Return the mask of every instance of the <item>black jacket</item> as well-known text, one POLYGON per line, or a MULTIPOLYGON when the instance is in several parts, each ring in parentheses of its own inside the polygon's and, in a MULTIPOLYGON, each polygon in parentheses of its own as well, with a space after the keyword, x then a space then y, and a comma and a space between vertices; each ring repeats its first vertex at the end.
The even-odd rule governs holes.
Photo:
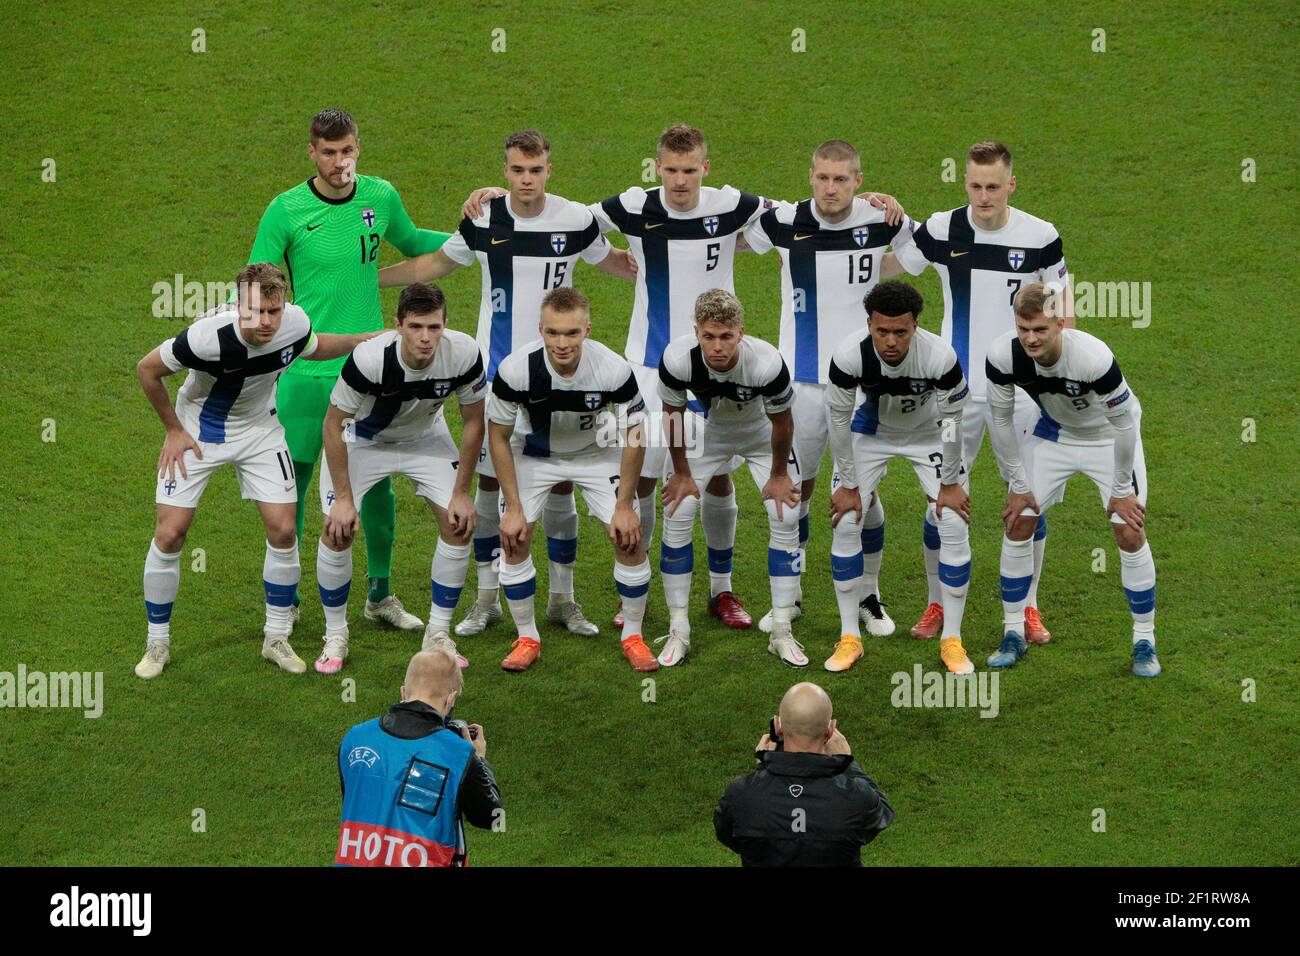
POLYGON ((861 866, 860 849, 891 823, 895 814, 884 795, 851 756, 763 751, 757 754, 760 765, 753 773, 733 779, 713 813, 717 840, 739 854, 744 866, 861 866))
MULTIPOLYGON (((473 826, 489 830, 494 822, 494 812, 501 807, 500 793, 492 771, 486 760, 473 753, 462 780, 458 796, 458 802, 461 813, 473 826)), ((439 732, 456 733, 445 727, 443 718, 436 709, 421 701, 410 701, 396 704, 380 720, 381 729, 393 736, 403 739, 415 739, 439 732)))

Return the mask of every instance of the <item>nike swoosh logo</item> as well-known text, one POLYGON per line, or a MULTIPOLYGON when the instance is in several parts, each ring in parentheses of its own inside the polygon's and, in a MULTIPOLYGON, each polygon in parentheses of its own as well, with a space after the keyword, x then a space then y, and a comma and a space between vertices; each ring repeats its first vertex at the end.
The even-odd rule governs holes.
POLYGON ((316 223, 318 224, 306 226, 308 232, 312 231, 324 224, 322 223, 316 223))
POLYGON ((814 234, 808 234, 802 235, 794 234, 794 241, 799 241, 810 237, 814 234))
POLYGON ((385 392, 381 392, 381 397, 391 397, 395 396, 400 393, 396 391, 385 392))
POLYGON ((535 404, 546 401, 545 397, 535 398, 529 397, 529 404, 535 404))
POLYGON ((493 246, 504 243, 509 241, 508 237, 507 239, 492 239, 491 243, 493 246))
POLYGON ((222 369, 223 374, 234 374, 239 372, 242 370, 237 367, 236 368, 226 369, 222 369))
POLYGON ((649 223, 645 224, 646 231, 658 228, 664 224, 662 223, 649 223))
POLYGON ((963 252, 950 251, 950 257, 954 258, 962 256, 969 254, 969 251, 963 252))

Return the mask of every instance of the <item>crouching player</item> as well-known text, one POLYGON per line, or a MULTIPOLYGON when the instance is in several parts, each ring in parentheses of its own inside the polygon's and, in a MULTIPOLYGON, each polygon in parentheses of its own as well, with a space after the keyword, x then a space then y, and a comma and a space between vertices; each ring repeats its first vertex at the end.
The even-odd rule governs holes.
POLYGON ((322 507, 326 515, 317 556, 317 579, 326 620, 323 650, 314 665, 318 673, 338 673, 348 653, 347 603, 353 574, 352 541, 359 525, 357 505, 370 489, 391 476, 406 475, 432 507, 440 530, 431 570, 432 604, 422 646, 426 651, 440 644, 465 668, 467 661, 458 655, 449 635, 451 619, 466 578, 476 511, 468 490, 483 442, 486 381, 481 354, 474 337, 446 327, 446 300, 439 287, 416 282, 403 289, 398 302, 396 327, 361 345, 346 361, 331 394, 323 431, 326 466, 321 481, 322 507), (454 393, 464 421, 459 451, 444 420, 443 405, 454 393))
POLYGON ((512 352, 497 367, 487 412, 490 454, 500 488, 501 585, 519 636, 501 666, 508 671, 524 671, 539 659, 541 646, 533 608, 537 576, 530 552, 531 533, 554 484, 568 480, 582 490, 589 512, 603 522, 614 546, 614 581, 623 603, 622 652, 636 671, 651 671, 659 667, 641 635, 651 571, 643 547, 636 488, 644 457, 644 404, 629 362, 599 342, 587 340, 591 330, 588 298, 573 288, 556 288, 542 300, 539 330, 541 340, 512 352), (516 433, 517 419, 527 429, 516 433))
POLYGON ((1022 287, 1014 303, 1016 330, 997 339, 989 346, 986 365, 991 419, 990 434, 997 459, 1011 482, 1003 517, 1007 530, 1001 553, 1001 581, 1004 609, 1004 639, 987 663, 992 667, 1011 667, 1026 652, 1025 607, 1033 569, 1033 532, 1042 513, 1062 499, 1068 479, 1082 472, 1095 483, 1112 524, 1121 559, 1121 580, 1133 618, 1132 670, 1136 676, 1155 677, 1162 671, 1155 652, 1155 565, 1143 530, 1147 483, 1140 433, 1141 406, 1128 386, 1110 349, 1093 335, 1065 326, 1059 294, 1039 282, 1022 287), (1012 424, 1015 387, 1025 390, 1039 407, 1038 422, 1024 444, 1024 459, 1012 424))
POLYGON ((861 333, 841 344, 833 354, 829 370, 830 439, 839 477, 830 502, 833 531, 831 561, 843 636, 825 666, 828 671, 846 671, 864 653, 857 620, 864 564, 859 529, 863 499, 874 493, 892 458, 903 457, 911 463, 928 501, 927 520, 938 527, 940 539, 939 572, 944 619, 939 657, 953 674, 969 674, 975 670, 962 645, 960 636, 971 567, 968 527, 970 507, 962 455, 961 412, 970 392, 954 349, 940 337, 916 326, 923 304, 920 292, 903 282, 889 281, 878 284, 863 300, 869 324, 861 333), (854 414, 854 400, 860 387, 866 399, 854 414))
POLYGON ((212 474, 226 463, 235 467, 242 497, 256 501, 267 533, 263 581, 266 605, 262 656, 289 673, 304 673, 306 666, 287 642, 293 627, 292 599, 301 576, 295 523, 296 487, 293 465, 275 407, 276 385, 282 371, 299 358, 323 361, 344 356, 373 333, 350 335, 315 334, 303 308, 285 302, 286 280, 281 270, 269 263, 252 263, 239 272, 237 302, 201 318, 143 358, 136 367, 141 386, 167 431, 158 463, 156 527, 145 564, 143 585, 148 623, 147 649, 134 671, 144 680, 158 676, 169 662, 170 618, 179 587, 181 552, 196 509, 212 474), (173 407, 163 378, 187 368, 188 374, 173 407))
POLYGON ((694 309, 695 332, 672 339, 662 355, 659 372, 664 427, 670 457, 663 491, 664 529, 661 547, 661 570, 670 618, 670 632, 659 640, 666 644, 658 659, 664 667, 680 664, 690 649, 689 596, 694 560, 692 538, 701 485, 733 468, 733 457, 744 459, 764 499, 769 525, 768 563, 772 603, 769 651, 794 667, 808 664, 801 644, 793 638, 792 625, 803 557, 799 547, 799 466, 793 451, 794 422, 791 410, 794 398, 789 371, 779 351, 765 341, 744 335, 744 310, 736 295, 716 288, 697 297, 694 309), (698 458, 692 463, 686 451, 685 419, 689 391, 704 408, 707 420, 698 458))

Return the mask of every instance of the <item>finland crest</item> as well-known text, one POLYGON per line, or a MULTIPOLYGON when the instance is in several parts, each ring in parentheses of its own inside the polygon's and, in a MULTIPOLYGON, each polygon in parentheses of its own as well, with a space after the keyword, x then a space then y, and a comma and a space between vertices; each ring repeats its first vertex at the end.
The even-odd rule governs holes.
POLYGON ((551 245, 557 254, 561 254, 565 247, 568 239, 564 233, 552 233, 550 239, 551 245))
POLYGON ((869 231, 865 228, 859 228, 854 230, 852 236, 856 243, 860 248, 865 247, 867 241, 869 237, 869 231))
POLYGON ((603 402, 603 395, 599 392, 587 392, 584 397, 584 405, 589 409, 594 411, 602 406, 603 402))
POLYGON ((375 213, 373 208, 366 208, 361 213, 361 217, 368 227, 373 227, 375 220, 375 213))
POLYGON ((913 394, 920 394, 927 390, 928 384, 926 380, 920 379, 909 379, 909 385, 910 389, 913 394))
POLYGON ((1008 251, 1008 262, 1013 270, 1018 270, 1025 261, 1025 251, 1022 249, 1012 249, 1008 251))
POLYGON ((708 216, 703 221, 703 226, 710 236, 716 235, 718 229, 719 223, 718 217, 714 216, 708 216))
POLYGON ((1081 383, 1067 380, 1064 384, 1065 393, 1069 396, 1074 397, 1081 395, 1084 390, 1081 383))
POLYGON ((287 347, 281 351, 280 356, 283 365, 289 364, 292 360, 294 356, 294 351, 292 347, 287 347))
POLYGON ((737 402, 742 403, 750 401, 754 396, 753 389, 742 386, 737 386, 735 393, 737 402))
POLYGON ((435 397, 439 399, 445 399, 450 392, 452 383, 448 380, 436 380, 433 385, 433 392, 435 397))

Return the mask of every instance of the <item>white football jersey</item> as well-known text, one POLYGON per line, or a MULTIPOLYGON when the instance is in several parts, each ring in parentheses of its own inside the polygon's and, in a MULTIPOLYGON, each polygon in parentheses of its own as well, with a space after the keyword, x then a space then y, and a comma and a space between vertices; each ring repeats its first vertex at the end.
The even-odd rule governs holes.
POLYGON ((620 423, 632 427, 644 419, 644 404, 629 362, 601 343, 589 338, 583 342, 578 366, 572 377, 564 378, 554 370, 541 340, 512 353, 498 366, 487 409, 487 419, 500 425, 512 425, 523 438, 523 455, 545 458, 578 454, 596 446, 599 435, 616 433, 620 423))
POLYGON ((634 187, 590 207, 603 233, 616 230, 625 235, 638 266, 633 310, 624 354, 633 363, 656 369, 667 343, 693 329, 695 301, 703 292, 716 287, 734 293, 734 259, 737 235, 773 203, 728 185, 721 188, 701 187, 699 203, 691 211, 679 212, 662 200, 662 189, 634 187))
POLYGON ((487 358, 487 375, 490 380, 504 357, 527 343, 538 340, 541 301, 552 288, 572 287, 575 264, 579 258, 593 265, 601 263, 612 249, 587 206, 547 193, 542 212, 534 218, 520 218, 511 211, 508 195, 493 198, 476 220, 465 219, 441 248, 450 259, 466 266, 477 260, 481 267, 482 287, 477 334, 478 345, 487 358))
POLYGON ((1060 235, 1052 224, 1012 207, 1007 222, 1000 230, 987 231, 975 226, 969 215, 969 205, 932 215, 913 235, 913 242, 894 251, 906 271, 918 276, 928 264, 933 265, 941 278, 945 304, 942 336, 951 343, 968 378, 976 401, 985 401, 985 357, 989 343, 1015 328, 1012 301, 1024 283, 1035 281, 1065 283, 1068 276, 1060 235))
POLYGON ((359 441, 396 442, 412 440, 428 434, 443 417, 443 403, 454 393, 461 406, 483 401, 487 393, 482 357, 475 340, 463 332, 445 328, 430 365, 420 370, 411 369, 402 359, 399 331, 390 330, 357 346, 344 365, 331 393, 329 402, 353 417, 355 438, 359 441))
POLYGON ((665 405, 686 407, 688 391, 698 400, 712 428, 729 427, 750 428, 767 423, 767 416, 777 414, 790 408, 794 398, 789 371, 779 351, 766 341, 747 335, 740 340, 737 360, 730 370, 720 372, 708 366, 694 332, 673 339, 664 352, 659 366, 660 396, 665 405))
POLYGON ((782 305, 779 348, 796 381, 826 384, 831 355, 839 343, 865 329, 867 318, 862 301, 879 280, 881 265, 888 246, 910 243, 915 225, 907 218, 897 226, 887 225, 883 211, 872 206, 866 199, 855 198, 848 216, 839 223, 827 223, 819 216, 812 198, 796 204, 782 202, 764 213, 743 232, 750 247, 760 255, 778 248, 782 263, 782 305))
POLYGON ((1130 414, 1140 416, 1140 404, 1129 388, 1109 347, 1096 336, 1069 327, 1062 331, 1062 348, 1060 358, 1053 366, 1041 366, 1026 353, 1014 333, 1003 335, 990 344, 986 361, 990 402, 1006 406, 1014 404, 1014 386, 1024 389, 1039 407, 1039 419, 1033 431, 1034 435, 1052 441, 1077 444, 1103 444, 1114 440, 1114 431, 1107 420, 1130 414))
POLYGON ((891 366, 880 358, 869 330, 865 329, 835 349, 829 368, 828 405, 844 410, 852 407, 859 388, 865 397, 852 419, 852 431, 860 434, 933 432, 938 430, 939 421, 964 407, 970 392, 965 376, 953 348, 939 336, 920 328, 916 328, 907 353, 898 366, 891 366))
POLYGON ((278 427, 275 405, 276 384, 281 373, 297 358, 313 354, 318 344, 305 310, 286 302, 280 327, 266 345, 250 346, 239 333, 239 315, 235 306, 198 320, 159 347, 161 359, 171 371, 190 370, 176 397, 175 410, 183 426, 201 442, 221 443, 232 440, 251 429, 278 427))

